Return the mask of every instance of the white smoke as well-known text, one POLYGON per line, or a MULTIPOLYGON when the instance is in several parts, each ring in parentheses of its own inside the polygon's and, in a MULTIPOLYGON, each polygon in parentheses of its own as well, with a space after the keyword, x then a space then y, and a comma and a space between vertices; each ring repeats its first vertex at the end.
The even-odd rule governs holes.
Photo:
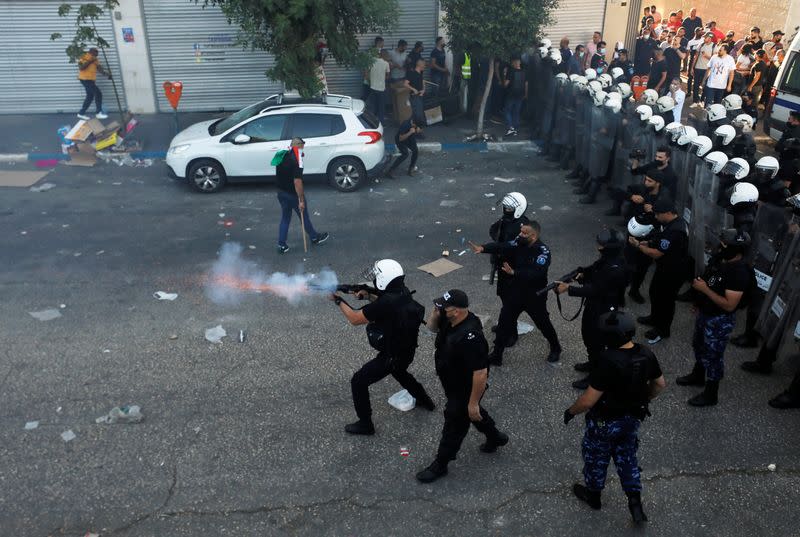
POLYGON ((212 267, 206 286, 206 293, 210 300, 217 304, 230 306, 239 304, 245 296, 260 292, 273 294, 284 298, 293 305, 300 303, 305 297, 324 295, 334 291, 338 283, 336 274, 328 269, 324 269, 317 274, 298 274, 290 275, 279 272, 268 274, 254 262, 242 258, 243 247, 238 243, 223 243, 218 259, 212 267))

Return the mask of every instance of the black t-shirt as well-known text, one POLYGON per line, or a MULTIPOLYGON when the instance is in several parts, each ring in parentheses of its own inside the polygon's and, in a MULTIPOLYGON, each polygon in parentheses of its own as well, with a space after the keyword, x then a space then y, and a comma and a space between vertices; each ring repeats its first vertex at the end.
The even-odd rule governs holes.
POLYGON ((293 147, 285 154, 283 160, 276 167, 276 183, 279 189, 296 196, 296 191, 294 185, 294 179, 303 178, 302 150, 293 147))
POLYGON ((510 83, 507 89, 510 97, 519 99, 524 97, 525 93, 525 87, 526 77, 525 72, 521 69, 517 69, 513 67, 509 67, 506 73, 506 79, 510 81, 510 83))
POLYGON ((402 284, 392 282, 387 288, 376 300, 362 307, 361 310, 364 316, 369 322, 367 328, 368 338, 372 329, 377 329, 378 333, 386 337, 385 343, 390 351, 398 352, 402 354, 412 353, 416 346, 417 341, 403 341, 403 336, 396 331, 407 306, 412 299, 409 290, 402 284))
MULTIPOLYGON (((408 133, 412 128, 412 123, 410 118, 401 123, 396 134, 395 139, 396 144, 402 143, 399 137, 404 134, 408 133)), ((415 139, 416 133, 415 133, 405 139, 407 141, 415 139)))
POLYGON ((472 378, 474 372, 489 368, 488 355, 488 344, 483 333, 483 328, 480 320, 471 311, 465 320, 453 328, 445 318, 441 320, 436 339, 435 366, 448 399, 468 402, 472 389, 472 378))
POLYGON ((767 85, 767 76, 768 68, 767 64, 762 61, 756 61, 751 70, 750 77, 750 81, 755 80, 756 73, 760 73, 760 77, 756 84, 763 86, 767 85))
MULTIPOLYGON (((664 56, 667 67, 667 79, 665 84, 669 84, 672 79, 678 77, 680 73, 681 59, 677 52, 673 47, 669 47, 664 52, 664 56)), ((680 51, 686 53, 685 49, 681 45, 680 51)))
POLYGON ((753 52, 758 50, 763 49, 764 42, 763 39, 759 38, 758 41, 752 42, 751 42, 753 49, 752 47, 753 52))
POLYGON ((685 274, 686 270, 685 264, 688 257, 688 227, 684 220, 680 217, 676 217, 673 221, 668 224, 664 225, 662 230, 649 245, 660 251, 664 254, 656 260, 657 271, 664 271, 676 277, 681 277, 685 274))
POLYGON ((424 87, 423 75, 415 70, 410 70, 406 72, 406 78, 411 86, 418 91, 423 91, 424 87))
POLYGON ((589 416, 602 419, 617 418, 628 415, 643 418, 649 397, 649 382, 662 376, 662 371, 654 354, 647 348, 636 343, 631 349, 608 349, 600 355, 596 366, 590 371, 589 382, 591 387, 604 393, 589 412, 589 416))
POLYGON ((677 182, 678 178, 673 168, 668 163, 667 167, 662 170, 658 169, 659 164, 658 161, 652 161, 644 165, 631 170, 631 175, 647 175, 661 180, 662 189, 668 190, 671 197, 675 197, 673 195, 676 191, 677 182))
MULTIPOLYGON (((726 290, 745 292, 750 288, 753 282, 754 274, 744 261, 720 262, 706 268, 703 278, 711 290, 720 296, 724 296, 726 290)), ((716 316, 728 313, 718 306, 707 296, 701 293, 697 293, 697 306, 701 313, 712 316, 716 316)), ((740 300, 740 306, 744 304, 740 300)))
MULTIPOLYGON (((431 52, 430 56, 431 60, 431 65, 433 65, 433 61, 435 60, 438 67, 444 68, 445 66, 446 55, 444 51, 437 48, 434 48, 431 52)), ((435 78, 439 78, 445 76, 443 72, 436 70, 431 67, 431 76, 435 78)))
POLYGON ((517 241, 509 243, 494 242, 483 245, 485 253, 502 255, 514 271, 510 284, 518 294, 517 299, 531 299, 546 300, 547 296, 536 297, 535 292, 547 286, 548 280, 547 274, 551 261, 551 254, 549 248, 539 240, 530 245, 517 241))
MULTIPOLYGON (((662 60, 663 61, 654 62, 651 67, 647 85, 647 89, 655 89, 658 84, 661 80, 662 75, 667 72, 668 67, 666 61, 662 60)), ((661 88, 668 84, 668 80, 665 79, 664 83, 661 86, 661 88)))

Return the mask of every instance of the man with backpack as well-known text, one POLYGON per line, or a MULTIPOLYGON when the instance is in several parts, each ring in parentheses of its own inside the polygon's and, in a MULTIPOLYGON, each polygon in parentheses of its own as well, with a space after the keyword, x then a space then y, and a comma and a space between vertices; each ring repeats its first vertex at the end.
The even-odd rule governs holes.
POLYGON ((375 433, 368 387, 391 374, 416 400, 417 405, 431 411, 435 409, 435 405, 421 384, 407 370, 413 361, 417 346, 419 327, 424 321, 425 308, 412 298, 412 292, 405 286, 403 269, 397 261, 384 258, 374 264, 367 277, 374 282, 374 289, 357 291, 356 296, 361 299, 368 299, 370 303, 359 309, 354 309, 340 296, 333 294, 331 298, 350 323, 355 326, 366 325, 369 343, 378 353, 374 358, 362 366, 352 377, 351 386, 357 421, 344 427, 346 432, 357 435, 371 435, 375 433))

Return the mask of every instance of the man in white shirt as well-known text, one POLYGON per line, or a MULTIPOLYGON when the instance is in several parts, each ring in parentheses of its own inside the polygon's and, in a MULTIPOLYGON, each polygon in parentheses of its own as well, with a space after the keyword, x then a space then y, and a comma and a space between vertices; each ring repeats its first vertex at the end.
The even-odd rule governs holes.
POLYGON ((731 91, 736 67, 735 61, 728 53, 728 45, 721 44, 717 48, 717 55, 709 60, 708 68, 705 74, 704 81, 706 85, 708 94, 706 100, 706 105, 717 104, 721 102, 725 95, 731 91))
POLYGON ((405 65, 408 56, 407 47, 407 41, 401 39, 398 43, 397 48, 388 52, 391 71, 390 72, 390 83, 401 82, 405 79, 406 74, 405 65))
POLYGON ((716 50, 716 46, 713 41, 714 37, 714 33, 708 32, 704 36, 704 42, 700 47, 696 56, 694 67, 693 88, 693 101, 692 108, 702 107, 700 90, 703 90, 702 98, 707 99, 705 83, 708 64, 713 57, 716 50))
POLYGON ((682 110, 687 93, 682 90, 680 78, 673 78, 670 84, 669 91, 669 96, 673 99, 674 103, 673 113, 675 122, 681 122, 682 110))
POLYGON ((382 124, 384 119, 386 86, 386 81, 390 72, 390 68, 389 64, 383 57, 386 53, 381 53, 380 50, 376 50, 376 57, 369 71, 369 84, 370 90, 368 99, 370 104, 370 108, 372 112, 382 124))

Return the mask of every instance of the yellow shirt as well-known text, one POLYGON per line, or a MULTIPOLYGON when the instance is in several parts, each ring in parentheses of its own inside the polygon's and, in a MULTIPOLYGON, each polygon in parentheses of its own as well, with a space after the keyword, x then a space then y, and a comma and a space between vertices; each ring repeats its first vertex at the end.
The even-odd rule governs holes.
MULTIPOLYGON (((78 80, 96 80, 97 74, 98 65, 99 61, 95 61, 88 67, 82 70, 81 70, 79 65, 78 80)), ((90 61, 95 58, 90 53, 86 53, 79 59, 79 64, 86 63, 90 61)))

